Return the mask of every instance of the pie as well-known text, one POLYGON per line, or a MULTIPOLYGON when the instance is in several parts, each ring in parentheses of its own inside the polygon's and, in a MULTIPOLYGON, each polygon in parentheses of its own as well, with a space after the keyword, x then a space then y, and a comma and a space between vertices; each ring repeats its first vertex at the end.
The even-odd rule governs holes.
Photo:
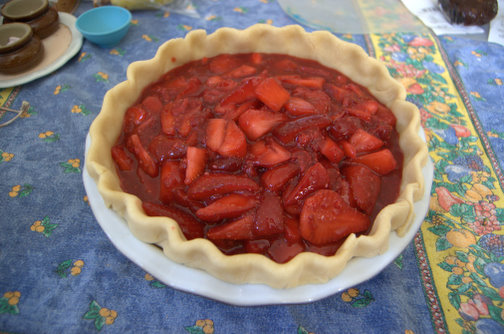
POLYGON ((275 27, 259 24, 243 30, 222 28, 209 35, 200 30, 191 32, 184 38, 171 40, 162 45, 153 59, 130 64, 127 79, 106 93, 102 109, 90 128, 91 143, 86 160, 87 168, 106 204, 126 219, 131 232, 140 240, 160 246, 167 257, 176 262, 204 270, 218 278, 231 283, 261 283, 277 288, 288 288, 310 283, 324 283, 338 274, 353 256, 371 257, 386 251, 391 231, 404 235, 414 218, 413 203, 422 197, 424 189, 422 169, 427 160, 427 146, 420 136, 419 110, 405 99, 405 90, 390 77, 385 66, 370 57, 358 46, 341 41, 329 32, 306 33, 300 26, 275 27))

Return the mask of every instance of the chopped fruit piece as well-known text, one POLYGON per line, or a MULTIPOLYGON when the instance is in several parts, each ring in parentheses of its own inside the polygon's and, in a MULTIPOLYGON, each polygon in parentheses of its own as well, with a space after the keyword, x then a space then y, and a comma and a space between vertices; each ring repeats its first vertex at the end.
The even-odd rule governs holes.
POLYGON ((184 181, 182 173, 179 167, 179 163, 174 161, 166 161, 163 165, 161 169, 160 178, 160 198, 161 202, 168 204, 174 199, 173 190, 177 187, 183 185, 184 181))
POLYGON ((241 66, 231 71, 226 74, 227 76, 235 78, 239 78, 254 75, 257 71, 258 70, 254 67, 249 65, 241 65, 241 66))
POLYGON ((334 163, 336 163, 342 160, 345 155, 344 153, 335 142, 330 139, 331 138, 326 137, 320 146, 320 152, 330 161, 334 163))
POLYGON ((355 149, 348 141, 344 140, 343 140, 339 142, 342 148, 345 155, 346 156, 351 159, 354 159, 357 155, 357 153, 355 149))
POLYGON ((380 148, 384 145, 384 142, 378 138, 370 134, 362 129, 358 129, 352 136, 349 141, 349 142, 353 147, 356 153, 368 152, 376 150, 380 148))
POLYGON ((228 120, 226 125, 226 129, 224 138, 222 143, 217 151, 220 154, 225 157, 245 157, 247 150, 247 144, 245 135, 242 131, 236 124, 233 120, 228 120))
POLYGON ((200 80, 195 77, 193 77, 189 79, 184 87, 184 89, 178 94, 177 98, 181 98, 189 96, 194 96, 199 91, 202 84, 200 80))
POLYGON ((227 121, 224 119, 214 119, 216 118, 208 120, 206 131, 206 146, 213 151, 217 152, 224 140, 225 133, 227 121))
POLYGON ((300 76, 296 75, 283 75, 277 77, 281 82, 291 84, 297 86, 301 86, 305 87, 318 89, 322 89, 325 82, 325 79, 321 77, 317 77, 301 78, 300 76))
POLYGON ((304 245, 300 242, 294 243, 290 243, 282 237, 273 241, 269 249, 268 250, 268 254, 272 259, 278 263, 285 263, 292 259, 298 254, 304 251, 304 245))
POLYGON ((240 158, 230 157, 221 157, 223 158, 218 158, 212 161, 208 167, 212 170, 216 170, 220 171, 231 172, 238 171, 242 166, 243 162, 240 158))
POLYGON ((318 113, 325 114, 329 112, 331 101, 330 97, 326 93, 321 90, 314 90, 303 87, 297 87, 293 92, 293 96, 301 98, 307 101, 314 106, 318 113))
POLYGON ((310 150, 318 151, 321 144, 324 138, 318 128, 309 128, 301 131, 296 137, 296 142, 299 147, 310 150))
POLYGON ((381 182, 381 178, 370 169, 368 167, 361 165, 351 165, 343 168, 342 172, 348 181, 353 199, 358 208, 369 215, 373 211, 380 192, 381 182))
POLYGON ((262 183, 265 187, 271 191, 275 192, 281 190, 286 183, 292 178, 297 175, 300 169, 298 165, 293 163, 287 163, 287 164, 276 167, 267 171, 262 174, 261 179, 262 183))
POLYGON ((124 147, 120 145, 116 145, 112 147, 111 152, 112 157, 115 162, 119 168, 120 170, 125 171, 131 170, 133 167, 133 161, 127 154, 124 147))
POLYGON ((297 219, 286 217, 284 220, 284 231, 285 239, 291 244, 301 241, 301 237, 299 229, 299 223, 297 219))
POLYGON ((296 137, 300 131, 310 128, 324 128, 331 124, 331 119, 323 115, 315 115, 301 118, 288 122, 282 124, 276 127, 273 132, 274 134, 282 143, 287 144, 293 141, 296 137))
POLYGON ((253 64, 258 65, 262 63, 263 59, 262 55, 259 53, 252 53, 251 56, 251 60, 253 64))
POLYGON ((166 105, 161 113, 161 121, 162 131, 167 135, 175 135, 176 131, 176 127, 175 118, 171 110, 172 109, 172 105, 171 103, 166 105))
POLYGON ((180 139, 176 138, 170 138, 163 135, 159 135, 154 137, 149 145, 149 152, 156 158, 158 162, 162 162, 168 159, 178 159, 184 157, 186 154, 187 147, 184 142, 180 139))
POLYGON ((142 102, 142 106, 147 110, 153 113, 159 113, 163 109, 163 105, 161 101, 158 97, 154 96, 147 96, 142 102))
POLYGON ((329 129, 331 136, 337 141, 350 138, 357 129, 362 128, 362 122, 359 118, 351 116, 346 116, 334 122, 329 129))
POLYGON ((189 240, 196 238, 201 238, 204 236, 203 229, 203 224, 197 221, 194 217, 187 213, 179 209, 169 206, 163 205, 147 202, 143 202, 142 206, 145 212, 149 216, 162 216, 169 217, 176 221, 186 238, 189 240))
POLYGON ((389 149, 384 149, 379 151, 356 157, 353 161, 364 164, 376 172, 382 175, 386 175, 395 169, 397 165, 397 163, 392 153, 389 149))
POLYGON ((217 56, 212 59, 209 64, 209 68, 211 72, 219 74, 230 71, 231 70, 240 66, 240 63, 238 59, 229 54, 223 54, 218 56, 217 56))
POLYGON ((262 199, 257 209, 256 217, 253 231, 254 235, 263 237, 270 236, 280 233, 284 230, 284 222, 283 209, 280 197, 274 193, 264 192, 262 199))
POLYGON ((204 149, 192 146, 188 146, 186 155, 187 159, 187 164, 184 183, 186 184, 190 184, 196 179, 204 172, 206 161, 206 152, 204 149))
POLYGON ((225 224, 216 226, 209 229, 207 233, 207 237, 211 240, 229 239, 232 240, 248 240, 254 238, 253 229, 254 223, 254 219, 253 215, 247 215, 244 217, 236 220, 225 224))
POLYGON ((212 222, 216 222, 226 218, 234 218, 239 216, 256 206, 256 200, 251 197, 238 194, 230 194, 219 199, 213 202, 209 205, 196 211, 196 216, 201 219, 205 221, 212 222))
POLYGON ((142 169, 145 172, 152 177, 156 177, 158 174, 158 167, 155 162, 149 153, 143 146, 138 135, 134 134, 130 136, 128 141, 133 153, 136 157, 138 159, 139 165, 142 169))
POLYGON ((216 194, 224 194, 237 191, 242 191, 257 192, 259 189, 259 185, 254 181, 246 176, 225 174, 210 174, 206 175, 203 175, 190 185, 187 191, 188 196, 192 199, 203 200, 208 198, 216 194))
POLYGON ((275 127, 282 122, 286 120, 286 116, 284 114, 272 112, 266 110, 260 109, 249 109, 242 114, 239 118, 239 123, 240 127, 245 133, 249 139, 254 140, 268 133, 275 127))
POLYGON ((357 117, 365 121, 369 121, 371 119, 372 115, 374 115, 378 109, 378 104, 377 102, 372 100, 368 100, 357 105, 347 108, 347 112, 352 115, 357 117))
POLYGON ((226 108, 226 106, 231 106, 245 102, 251 99, 256 98, 255 89, 261 79, 257 77, 246 79, 234 90, 215 107, 215 111, 220 114, 223 114, 227 112, 229 108, 226 108))
POLYGON ((283 201, 284 205, 289 206, 299 204, 309 195, 315 191, 321 189, 327 188, 329 184, 329 177, 327 171, 321 163, 316 163, 308 169, 291 192, 284 192, 284 196, 283 201))
POLYGON ((270 78, 265 79, 255 88, 255 92, 258 98, 273 111, 279 111, 285 103, 289 100, 290 96, 289 92, 274 78, 270 77, 270 78))
POLYGON ((318 112, 312 104, 307 101, 303 99, 298 97, 292 96, 285 105, 285 108, 289 113, 290 114, 294 116, 304 116, 317 114, 318 112))
POLYGON ((238 85, 238 83, 232 79, 228 78, 223 78, 219 76, 212 76, 207 79, 206 84, 207 86, 218 89, 220 91, 226 92, 229 91, 234 88, 238 85))
POLYGON ((381 120, 389 125, 390 127, 395 128, 397 120, 395 116, 390 109, 387 108, 382 105, 379 105, 378 108, 377 113, 376 111, 375 116, 379 118, 381 120))
POLYGON ((339 194, 331 190, 323 190, 316 191, 312 196, 307 198, 303 206, 300 217, 300 228, 301 236, 306 240, 316 245, 324 245, 332 242, 336 242, 352 233, 357 233, 364 232, 369 228, 371 223, 368 216, 351 207, 343 200, 339 194))
POLYGON ((139 106, 133 106, 129 108, 128 108, 125 114, 124 119, 124 131, 128 134, 133 132, 135 128, 139 125, 145 120, 147 116, 147 112, 142 108, 139 106))
POLYGON ((256 240, 246 240, 245 243, 245 248, 247 253, 253 253, 262 254, 267 251, 270 247, 270 241, 266 239, 258 239, 256 240))
POLYGON ((270 140, 265 140, 254 143, 250 148, 250 152, 252 156, 253 164, 264 167, 271 167, 284 162, 290 159, 291 153, 282 146, 272 139, 268 138, 270 140))

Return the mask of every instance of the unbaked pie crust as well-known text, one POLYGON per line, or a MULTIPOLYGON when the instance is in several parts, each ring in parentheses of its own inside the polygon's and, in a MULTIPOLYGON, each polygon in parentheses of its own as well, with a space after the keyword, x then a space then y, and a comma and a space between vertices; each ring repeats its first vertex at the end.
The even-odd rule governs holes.
POLYGON ((427 146, 420 136, 420 112, 414 105, 405 101, 406 93, 402 85, 392 78, 383 64, 367 55, 363 49, 356 45, 342 41, 329 32, 321 31, 307 33, 300 26, 294 25, 278 28, 260 23, 243 30, 222 28, 209 35, 203 30, 196 30, 188 33, 185 38, 172 39, 161 45, 153 59, 132 63, 127 70, 127 80, 117 85, 106 93, 101 111, 92 124, 90 130, 91 142, 86 159, 86 167, 90 175, 94 179, 106 205, 114 210, 127 221, 130 230, 135 237, 144 242, 159 245, 170 260, 189 266, 201 269, 224 281, 237 284, 250 283, 263 283, 275 288, 288 288, 311 283, 324 283, 338 275, 352 257, 373 257, 388 250, 390 234, 395 230, 400 237, 409 229, 414 217, 413 203, 421 199, 424 193, 424 184, 422 169, 428 158, 427 146), (254 254, 224 255, 211 241, 204 239, 186 240, 175 221, 166 217, 151 217, 144 215, 140 198, 122 191, 111 155, 111 148, 120 134, 123 116, 128 107, 136 102, 144 88, 172 69, 191 61, 226 53, 234 54, 253 52, 285 54, 317 61, 321 64, 339 71, 357 83, 368 88, 371 94, 390 109, 396 115, 401 148, 404 154, 404 162, 400 194, 398 200, 381 211, 375 220, 369 234, 360 236, 350 235, 334 256, 324 256, 308 252, 301 253, 285 264, 279 264, 262 255, 254 254))

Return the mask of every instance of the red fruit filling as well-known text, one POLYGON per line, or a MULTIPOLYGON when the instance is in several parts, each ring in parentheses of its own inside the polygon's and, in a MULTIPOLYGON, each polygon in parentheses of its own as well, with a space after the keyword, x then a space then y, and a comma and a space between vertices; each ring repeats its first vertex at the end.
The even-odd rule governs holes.
POLYGON ((366 234, 380 209, 397 199, 402 173, 403 155, 399 147, 394 114, 377 100, 364 88, 352 82, 342 74, 312 61, 283 55, 255 53, 251 54, 225 55, 191 62, 167 73, 144 90, 139 100, 125 112, 122 132, 111 152, 124 191, 138 196, 143 202, 143 209, 149 216, 168 216, 177 221, 187 239, 207 238, 226 254, 251 253, 263 254, 280 263, 287 262, 300 252, 314 252, 324 255, 332 255, 350 233, 366 234))

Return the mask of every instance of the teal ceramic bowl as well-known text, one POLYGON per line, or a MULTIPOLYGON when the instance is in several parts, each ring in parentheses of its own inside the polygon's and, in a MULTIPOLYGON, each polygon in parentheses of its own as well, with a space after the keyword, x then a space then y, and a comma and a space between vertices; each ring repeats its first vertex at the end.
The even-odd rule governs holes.
POLYGON ((117 6, 105 6, 101 7, 97 7, 85 12, 79 16, 76 22, 76 27, 86 39, 104 48, 109 48, 114 46, 119 43, 129 30, 130 23, 132 16, 128 10, 117 6))

